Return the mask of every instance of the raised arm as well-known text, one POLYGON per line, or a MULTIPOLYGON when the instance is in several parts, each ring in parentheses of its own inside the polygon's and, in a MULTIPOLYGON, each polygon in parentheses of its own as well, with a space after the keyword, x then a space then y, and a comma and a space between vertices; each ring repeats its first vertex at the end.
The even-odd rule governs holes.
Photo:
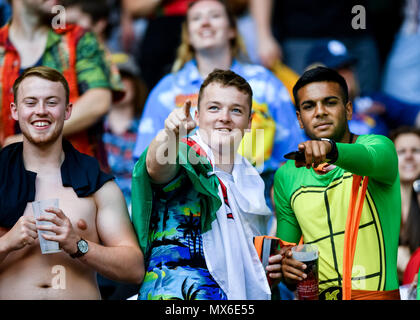
POLYGON ((282 58, 282 52, 280 46, 274 37, 272 33, 271 26, 272 16, 273 0, 250 0, 250 11, 255 21, 257 29, 258 45, 258 52, 262 62, 264 66, 268 68, 272 67, 275 61, 282 58))
POLYGON ((127 0, 123 0, 122 3, 123 10, 128 13, 133 17, 137 18, 138 17, 144 17, 154 13, 159 4, 163 1, 161 0, 143 0, 139 1, 127 0))
POLYGON ((192 118, 190 114, 191 102, 187 101, 182 108, 177 108, 173 110, 165 121, 165 128, 160 131, 151 143, 147 152, 146 163, 147 171, 152 181, 159 184, 168 182, 176 176, 178 169, 177 161, 179 146, 179 137, 188 133, 196 127, 196 123, 192 118))

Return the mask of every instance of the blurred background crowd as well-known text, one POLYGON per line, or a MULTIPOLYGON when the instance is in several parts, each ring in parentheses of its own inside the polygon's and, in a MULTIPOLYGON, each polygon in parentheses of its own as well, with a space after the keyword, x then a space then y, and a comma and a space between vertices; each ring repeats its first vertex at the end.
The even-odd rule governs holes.
MULTIPOLYGON (((124 194, 129 208, 131 201, 131 175, 135 162, 154 136, 163 126, 163 121, 173 108, 181 106, 188 99, 196 103, 198 89, 205 76, 215 68, 230 68, 242 75, 250 82, 255 94, 253 128, 265 128, 263 158, 265 166, 260 171, 266 184, 269 203, 273 172, 282 163, 281 155, 296 148, 303 135, 296 123, 290 92, 299 75, 311 66, 322 65, 335 69, 346 79, 355 111, 349 127, 354 134, 384 134, 394 141, 399 158, 402 199, 402 215, 398 265, 401 284, 411 283, 420 266, 420 75, 420 0, 362 0, 354 1, 302 0, 227 0, 228 16, 221 16, 210 0, 196 0, 208 3, 189 11, 190 0, 0 0, 0 92, 1 96, 0 147, 19 140, 19 130, 7 114, 11 86, 17 74, 27 67, 44 64, 63 71, 75 93, 72 98, 80 113, 75 114, 74 123, 66 123, 65 134, 79 149, 98 157, 104 170, 112 172, 124 194), (58 23, 65 19, 64 27, 54 28, 52 22, 60 11, 51 12, 56 4, 66 8, 58 23)), ((122 299, 137 293, 137 288, 114 283, 99 277, 103 299, 122 299)), ((249 155, 250 162, 257 163, 259 155, 249 155)), ((273 221, 270 232, 276 229, 273 221)))

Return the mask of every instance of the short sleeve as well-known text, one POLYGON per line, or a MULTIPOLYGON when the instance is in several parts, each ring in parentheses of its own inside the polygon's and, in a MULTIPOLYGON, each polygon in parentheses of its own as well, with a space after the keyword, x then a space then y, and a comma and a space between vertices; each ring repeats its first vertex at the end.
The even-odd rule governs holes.
POLYGON ((175 177, 170 181, 166 183, 162 184, 157 184, 151 183, 151 184, 153 191, 158 192, 165 194, 165 198, 185 187, 187 182, 187 177, 185 173, 185 171, 181 166, 180 169, 175 177))
POLYGON ((76 54, 77 58, 76 65, 76 69, 79 93, 82 94, 90 89, 97 88, 106 88, 113 89, 110 81, 111 77, 111 73, 107 63, 104 50, 100 46, 94 34, 90 32, 86 32, 80 39, 77 44, 76 54))

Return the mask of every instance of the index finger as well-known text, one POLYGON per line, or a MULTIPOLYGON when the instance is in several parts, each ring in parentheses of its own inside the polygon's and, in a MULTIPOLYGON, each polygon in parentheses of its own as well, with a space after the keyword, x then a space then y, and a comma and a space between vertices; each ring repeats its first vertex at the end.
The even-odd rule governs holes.
POLYGON ((271 264, 280 263, 283 257, 284 256, 279 253, 276 254, 269 257, 269 264, 271 264))
POLYGON ((65 219, 66 217, 62 210, 58 208, 50 207, 51 208, 46 208, 45 211, 48 212, 55 213, 57 217, 61 219, 65 219))
POLYGON ((185 112, 185 116, 188 118, 190 116, 191 102, 190 100, 187 100, 184 105, 183 107, 185 112))
MULTIPOLYGON (((306 154, 305 156, 305 160, 301 161, 303 160, 295 160, 295 166, 298 168, 305 166, 306 166, 306 154)), ((302 152, 305 152, 306 147, 304 143, 300 143, 298 146, 298 150, 302 152)))

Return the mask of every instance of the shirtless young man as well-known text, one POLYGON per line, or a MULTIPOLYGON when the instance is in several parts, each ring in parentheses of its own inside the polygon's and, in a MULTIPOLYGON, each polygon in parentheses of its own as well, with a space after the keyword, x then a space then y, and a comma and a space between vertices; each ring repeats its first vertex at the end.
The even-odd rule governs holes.
POLYGON ((77 152, 63 137, 62 131, 65 120, 70 118, 72 107, 68 102, 68 89, 66 81, 60 73, 47 67, 36 67, 27 70, 15 83, 15 103, 11 104, 13 118, 18 121, 23 135, 23 143, 13 144, 3 149, 0 155, 0 191, 2 195, 0 201, 0 300, 7 299, 101 299, 96 280, 96 272, 114 280, 141 284, 144 274, 143 256, 132 228, 123 195, 111 177, 101 172, 96 160, 77 152), (55 213, 55 218, 41 217, 40 220, 49 220, 55 224, 51 227, 37 227, 32 208, 32 201, 52 198, 59 198, 59 209, 52 208, 49 212, 55 213), (37 230, 53 231, 56 235, 44 236, 47 240, 58 241, 62 252, 51 254, 41 254, 37 230), (56 276, 61 276, 59 286, 53 284, 56 276), (31 179, 24 179, 32 175, 33 186, 29 186, 31 179), (76 253, 79 257, 70 257, 76 253), (19 158, 22 165, 18 167, 19 158))

